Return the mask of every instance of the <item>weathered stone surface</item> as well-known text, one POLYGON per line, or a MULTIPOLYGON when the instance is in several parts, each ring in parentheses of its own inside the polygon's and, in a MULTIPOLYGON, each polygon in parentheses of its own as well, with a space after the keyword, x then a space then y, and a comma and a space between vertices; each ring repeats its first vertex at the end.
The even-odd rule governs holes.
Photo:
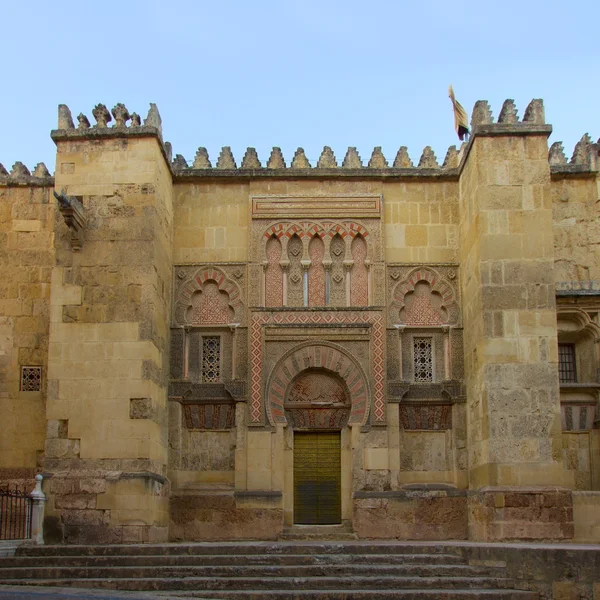
POLYGON ((291 164, 291 168, 302 169, 307 169, 311 168, 310 162, 308 160, 304 152, 304 148, 298 148, 295 153, 291 164))
POLYGON ((203 147, 199 147, 196 153, 193 165, 193 169, 203 169, 212 168, 207 149, 203 147))
POLYGON ((272 169, 285 169, 286 165, 280 147, 273 147, 269 158, 267 164, 267 168, 272 169))
POLYGON ((393 164, 394 168, 413 168, 414 166, 410 157, 406 146, 401 146, 397 153, 393 164))
POLYGON ((38 177, 42 178, 49 177, 51 176, 47 168, 43 162, 42 163, 38 163, 35 167, 32 174, 34 177, 38 177))
POLYGON ((87 117, 82 113, 80 113, 77 118, 78 120, 78 129, 80 130, 85 129, 89 129, 90 127, 90 123, 87 117))
POLYGON ((146 117, 144 121, 144 126, 155 127, 162 135, 162 120, 156 104, 150 102, 150 107, 146 117))
POLYGON ((94 128, 107 128, 108 124, 112 119, 111 115, 105 105, 101 104, 97 104, 92 111, 93 115, 96 120, 96 125, 94 125, 94 128))
POLYGON ((535 124, 545 124, 545 111, 544 104, 542 99, 533 99, 526 108, 523 119, 523 122, 529 122, 535 124))
POLYGON ((488 102, 484 100, 480 100, 475 103, 472 114, 471 121, 471 130, 473 131, 477 126, 482 125, 493 124, 493 119, 492 112, 488 102))
POLYGON ((173 168, 177 170, 187 169, 188 167, 187 161, 185 159, 181 154, 176 154, 176 155, 172 163, 173 168))
POLYGON ((58 104, 58 129, 74 129, 74 125, 72 117, 70 110, 67 105, 63 104, 58 104))
POLYGON ((332 150, 329 146, 325 146, 320 156, 317 164, 317 168, 337 168, 337 162, 334 154, 332 150))
POLYGON ((459 154, 455 145, 449 147, 443 162, 442 168, 446 168, 451 169, 459 167, 459 154))
POLYGON ((563 165, 567 164, 567 160, 564 152, 564 148, 562 142, 554 142, 550 148, 549 153, 549 161, 550 165, 563 165))
POLYGON ((113 108, 111 112, 115 119, 115 123, 112 127, 126 127, 126 123, 131 117, 127 109, 124 104, 118 103, 113 108))
POLYGON ((585 133, 576 145, 570 162, 573 164, 589 165, 590 163, 592 148, 592 141, 589 134, 585 133))
POLYGON ((356 147, 349 147, 343 161, 342 166, 343 168, 347 168, 358 169, 363 167, 361 159, 357 151, 356 147))
POLYGON ((503 105, 498 118, 498 123, 511 124, 515 124, 519 122, 517 110, 513 99, 506 99, 503 105))
POLYGON ((246 152, 243 158, 241 168, 244 169, 257 169, 261 168, 261 164, 259 159, 255 148, 249 147, 246 152))
POLYGON ((439 168, 439 163, 438 165, 437 159, 431 147, 427 145, 424 149, 419 161, 418 168, 439 168))
POLYGON ((216 167, 219 169, 233 169, 237 168, 230 146, 226 146, 222 148, 222 149, 217 161, 216 167))
POLYGON ((14 163, 10 173, 10 176, 14 178, 29 177, 31 174, 28 168, 22 163, 22 162, 18 161, 14 163))
POLYGON ((380 146, 374 148, 370 159, 368 165, 369 168, 378 169, 383 169, 389 167, 388 163, 383 154, 382 149, 380 146))

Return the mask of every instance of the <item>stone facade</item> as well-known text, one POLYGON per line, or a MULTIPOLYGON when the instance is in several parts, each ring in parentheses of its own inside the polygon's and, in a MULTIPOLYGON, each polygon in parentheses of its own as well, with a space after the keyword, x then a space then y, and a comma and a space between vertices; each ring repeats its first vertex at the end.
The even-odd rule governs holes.
POLYGON ((328 146, 312 166, 300 147, 288 167, 280 149, 274 148, 265 166, 250 147, 238 167, 230 148, 224 148, 213 166, 205 148, 200 148, 191 167, 163 141, 160 114, 153 104, 144 122, 123 105, 94 107, 95 126, 81 113, 76 128, 68 108, 60 105, 55 176, 40 163, 31 174, 20 162, 9 173, 0 165, 0 249, 3 255, 0 303, 0 405, 4 416, 0 441, 0 481, 23 482, 43 471, 47 496, 46 540, 72 543, 275 538, 298 522, 298 504, 311 523, 325 523, 331 511, 360 538, 600 541, 600 313, 599 146, 584 135, 569 162, 559 142, 548 149, 543 103, 534 99, 520 121, 513 101, 506 101, 496 123, 486 102, 475 104, 470 142, 449 150, 442 166, 428 146, 415 167, 403 146, 391 165, 377 147, 366 165, 353 147, 340 164, 328 146), (320 431, 338 440, 334 454, 326 445, 311 458, 294 449, 297 436, 313 434, 317 449, 320 431), (329 466, 307 481, 301 467, 311 459, 329 466))

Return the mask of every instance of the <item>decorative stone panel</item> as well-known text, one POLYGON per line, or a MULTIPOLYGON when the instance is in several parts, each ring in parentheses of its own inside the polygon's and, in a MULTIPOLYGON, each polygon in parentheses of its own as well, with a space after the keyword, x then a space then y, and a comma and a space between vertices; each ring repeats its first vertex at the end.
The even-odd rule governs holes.
MULTIPOLYGON (((371 332, 371 354, 370 358, 373 396, 372 401, 373 412, 371 418, 372 423, 385 424, 385 333, 382 313, 374 311, 343 311, 322 310, 321 311, 265 312, 255 313, 252 318, 250 337, 250 364, 251 370, 250 399, 250 423, 254 425, 264 424, 265 407, 263 403, 263 383, 265 376, 263 372, 265 353, 263 338, 263 329, 267 326, 275 326, 282 325, 288 327, 296 325, 300 329, 304 327, 333 327, 356 326, 361 325, 369 327, 371 332)), ((318 365, 331 371, 336 372, 332 366, 322 362, 329 356, 328 350, 320 351, 317 356, 308 357, 309 362, 303 367, 294 368, 294 375, 283 380, 289 381, 304 368, 314 367, 318 365)), ((282 423, 285 418, 283 412, 283 395, 286 389, 280 389, 275 412, 282 423)), ((337 349, 338 354, 344 357, 344 364, 356 366, 357 372, 362 373, 361 366, 341 349, 337 349)), ((367 405, 359 411, 354 415, 357 420, 362 411, 361 419, 365 420, 369 411, 367 405)), ((359 390, 353 386, 360 383, 360 378, 349 387, 351 394, 356 394, 359 390)), ((274 420, 269 406, 268 415, 269 421, 274 424, 274 420)), ((320 344, 326 349, 335 346, 320 344)))
POLYGON ((309 400, 303 396, 309 391, 297 386, 303 383, 304 387, 316 383, 310 379, 318 376, 322 379, 320 394, 325 394, 322 400, 316 399, 311 402, 318 403, 328 402, 338 405, 348 404, 343 389, 345 387, 350 398, 351 409, 348 423, 364 423, 368 414, 369 387, 367 379, 358 363, 344 349, 336 345, 309 341, 284 356, 278 363, 270 377, 267 386, 267 415, 272 423, 286 423, 286 416, 290 411, 283 408, 292 408, 295 403, 309 400), (337 375, 332 381, 325 373, 337 375), (298 374, 305 381, 298 381, 298 374), (343 388, 338 383, 343 381, 343 388), (331 393, 327 393, 328 388, 331 393))
POLYGON ((410 327, 453 325, 460 325, 459 292, 457 284, 457 268, 452 266, 442 266, 430 267, 422 266, 388 265, 388 325, 403 324, 410 327))
POLYGON ((245 315, 243 293, 243 285, 245 277, 245 269, 243 265, 229 264, 230 265, 182 266, 175 266, 175 273, 174 321, 176 325, 207 325, 224 324, 236 322, 243 324, 245 320, 245 315))
POLYGON ((400 423, 403 428, 409 430, 443 430, 452 428, 452 404, 437 405, 431 404, 400 404, 400 423))
MULTIPOLYGON (((432 269, 424 267, 416 267, 406 274, 394 287, 390 307, 391 317, 394 322, 416 327, 425 326, 440 326, 446 324, 456 324, 459 317, 454 287, 439 273, 432 269)), ((392 278, 398 274, 398 270, 391 269, 392 278)))
POLYGON ((183 411, 185 426, 189 429, 197 429, 216 430, 229 429, 233 427, 235 423, 235 404, 187 404, 183 406, 183 411))

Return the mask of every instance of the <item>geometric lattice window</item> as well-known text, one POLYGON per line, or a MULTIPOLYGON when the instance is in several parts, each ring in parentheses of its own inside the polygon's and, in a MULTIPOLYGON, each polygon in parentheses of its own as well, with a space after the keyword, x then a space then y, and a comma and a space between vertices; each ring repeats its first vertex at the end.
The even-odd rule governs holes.
POLYGON ((573 383, 577 382, 575 348, 574 344, 558 344, 559 356, 559 379, 560 383, 573 383))
POLYGON ((41 387, 42 367, 24 366, 21 369, 21 385, 20 387, 21 391, 41 391, 41 387))
POLYGON ((215 383, 220 381, 220 336, 202 336, 202 370, 201 377, 203 383, 215 383))
POLYGON ((414 378, 414 382, 433 382, 433 362, 432 337, 416 338, 413 338, 414 378))

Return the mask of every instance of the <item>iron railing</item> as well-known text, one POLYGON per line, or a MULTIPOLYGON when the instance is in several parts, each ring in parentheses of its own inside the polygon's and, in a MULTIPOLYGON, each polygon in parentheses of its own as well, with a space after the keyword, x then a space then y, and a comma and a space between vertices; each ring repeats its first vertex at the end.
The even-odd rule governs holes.
POLYGON ((12 489, 6 487, 0 489, 0 540, 6 540, 29 539, 31 536, 32 515, 33 505, 32 499, 27 491, 16 487, 12 489))

